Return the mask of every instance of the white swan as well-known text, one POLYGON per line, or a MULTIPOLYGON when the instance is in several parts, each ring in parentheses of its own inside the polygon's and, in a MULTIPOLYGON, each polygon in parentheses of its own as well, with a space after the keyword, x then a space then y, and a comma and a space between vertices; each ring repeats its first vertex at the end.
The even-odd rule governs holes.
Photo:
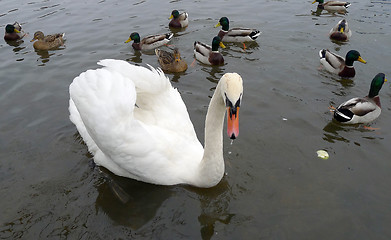
POLYGON ((184 103, 178 91, 172 87, 169 80, 160 69, 149 69, 133 65, 121 60, 113 60, 107 59, 97 62, 104 68, 84 72, 74 79, 70 86, 70 103, 69 108, 71 121, 75 124, 79 132, 92 154, 97 165, 103 166, 117 175, 155 184, 164 185, 187 184, 199 187, 212 187, 219 183, 224 173, 223 144, 223 136, 222 132, 226 110, 228 113, 227 129, 229 137, 233 139, 237 137, 239 133, 238 117, 243 90, 242 78, 236 73, 227 73, 220 79, 210 103, 205 122, 205 149, 198 140, 184 103))

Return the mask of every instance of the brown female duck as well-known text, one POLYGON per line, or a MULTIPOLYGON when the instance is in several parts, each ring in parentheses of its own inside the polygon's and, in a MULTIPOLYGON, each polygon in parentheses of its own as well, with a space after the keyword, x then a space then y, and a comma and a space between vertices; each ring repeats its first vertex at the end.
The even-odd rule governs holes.
POLYGON ((186 62, 181 58, 178 48, 176 48, 171 52, 166 51, 159 49, 155 49, 155 52, 158 58, 158 61, 161 67, 164 71, 175 72, 182 72, 186 70, 188 66, 186 62))
POLYGON ((65 33, 60 33, 51 35, 47 35, 45 36, 42 31, 37 31, 36 33, 35 31, 34 38, 30 41, 32 42, 36 40, 38 41, 34 42, 33 47, 37 50, 50 50, 55 49, 63 45, 64 43, 64 39, 65 33))

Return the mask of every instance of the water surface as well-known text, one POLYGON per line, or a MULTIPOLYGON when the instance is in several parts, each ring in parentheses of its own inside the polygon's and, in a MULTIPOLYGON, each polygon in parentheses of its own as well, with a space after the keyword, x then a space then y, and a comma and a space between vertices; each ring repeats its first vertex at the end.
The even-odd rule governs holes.
POLYGON ((371 79, 379 72, 383 72, 391 79, 390 65, 391 1, 354 1, 346 15, 323 14, 319 16, 310 13, 317 8, 308 1, 222 1, 60 1, 56 0, 34 1, 2 1, 0 3, 0 28, 17 20, 29 34, 20 44, 9 44, 0 39, 0 183, 0 239, 7 239, 214 239, 390 239, 391 199, 390 123, 391 119, 390 83, 386 83, 380 93, 383 109, 381 116, 371 126, 379 130, 368 130, 360 126, 341 126, 332 122, 328 105, 337 105, 351 97, 367 95, 371 79), (226 138, 224 149, 226 164, 226 175, 218 186, 210 189, 200 189, 184 186, 157 186, 115 176, 104 169, 94 166, 93 159, 68 117, 68 88, 73 79, 83 71, 97 67, 96 61, 106 58, 124 59, 130 62, 158 67, 156 57, 150 53, 137 53, 125 41, 131 32, 136 31, 142 35, 168 32, 168 17, 173 9, 186 10, 190 17, 190 26, 184 31, 176 32, 171 44, 176 45, 189 65, 193 60, 193 42, 197 40, 209 43, 218 30, 214 26, 222 15, 228 16, 232 27, 248 27, 260 29, 263 34, 243 52, 242 44, 226 44, 227 48, 221 50, 226 62, 224 66, 210 68, 197 62, 183 74, 167 74, 174 86, 178 88, 187 106, 199 138, 203 142, 204 120, 209 100, 220 77, 227 72, 238 72, 244 78, 244 97, 241 109, 240 136, 232 145, 226 138), (324 47, 343 55, 351 49, 357 49, 368 64, 355 63, 357 75, 353 80, 342 79, 319 69, 318 51, 324 47), (29 41, 37 29, 47 33, 66 32, 66 46, 54 51, 36 52, 29 41), (346 18, 353 32, 351 41, 345 44, 332 43, 328 38, 327 33, 342 17, 346 18), (316 151, 320 149, 328 150, 330 157, 327 161, 317 158, 316 151), (129 197, 121 200, 114 193, 119 186, 129 197))

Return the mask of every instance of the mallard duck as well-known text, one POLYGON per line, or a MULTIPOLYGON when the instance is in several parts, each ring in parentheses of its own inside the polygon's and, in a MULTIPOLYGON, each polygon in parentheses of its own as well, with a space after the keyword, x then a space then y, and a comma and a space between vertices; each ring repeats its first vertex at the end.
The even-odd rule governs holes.
POLYGON ((336 54, 331 52, 327 49, 323 49, 319 51, 320 61, 323 66, 330 72, 337 74, 342 77, 348 77, 346 78, 354 77, 355 75, 355 70, 353 66, 353 62, 356 61, 363 62, 365 65, 366 61, 362 59, 359 52, 355 50, 350 50, 346 55, 346 59, 336 54))
POLYGON ((325 11, 334 12, 346 12, 348 7, 351 5, 349 2, 333 1, 329 1, 325 3, 324 4, 324 0, 316 0, 311 3, 313 4, 317 2, 318 2, 318 9, 327 10, 325 11))
POLYGON ((347 22, 345 19, 343 19, 339 21, 337 25, 332 28, 329 33, 330 40, 331 39, 339 41, 348 41, 352 34, 347 22))
POLYGON ((222 40, 224 42, 239 42, 241 43, 255 41, 255 40, 261 33, 259 30, 247 28, 233 28, 229 29, 229 21, 227 17, 221 17, 219 21, 215 26, 216 27, 222 26, 222 28, 219 32, 218 35, 222 40))
POLYGON ((234 139, 238 137, 239 131, 239 113, 243 92, 242 78, 236 73, 227 73, 222 76, 210 101, 205 122, 205 139, 203 148, 197 137, 185 105, 177 89, 173 88, 169 80, 161 70, 132 65, 126 61, 107 59, 99 62, 104 68, 86 71, 74 79, 69 88, 70 95, 69 108, 71 121, 75 124, 89 151, 93 154, 95 163, 104 167, 117 175, 130 178, 149 183, 163 185, 187 184, 199 187, 212 187, 219 183, 224 174, 223 135, 224 117, 227 112, 227 130, 229 138, 234 139))
POLYGON ((187 64, 181 57, 178 48, 176 48, 171 52, 166 51, 159 49, 155 49, 155 54, 157 55, 159 64, 164 71, 175 72, 182 72, 186 70, 187 68, 187 64))
POLYGON ((25 34, 22 29, 22 28, 18 22, 13 23, 15 24, 7 24, 5 28, 5 31, 4 40, 9 41, 13 41, 21 39, 25 36, 25 34))
POLYGON ((212 65, 221 65, 224 63, 224 59, 220 52, 218 50, 219 45, 220 47, 225 48, 224 44, 221 42, 221 38, 217 36, 215 36, 212 41, 212 48, 208 45, 198 41, 194 42, 194 50, 195 58, 201 62, 205 64, 212 65))
POLYGON ((170 24, 169 22, 169 27, 176 28, 183 28, 187 27, 189 22, 188 15, 186 12, 184 12, 180 14, 178 10, 173 10, 169 19, 171 19, 170 24))
POLYGON ((64 43, 64 39, 65 33, 59 33, 51 35, 47 35, 45 36, 42 31, 38 31, 34 33, 34 38, 30 41, 32 42, 36 40, 38 41, 34 42, 33 47, 37 50, 50 50, 55 49, 63 45, 64 43))
POLYGON ((380 90, 382 87, 384 82, 388 81, 387 80, 384 73, 378 73, 372 80, 368 96, 362 98, 360 97, 353 98, 343 103, 336 108, 334 112, 334 119, 339 122, 346 124, 368 123, 374 120, 379 116, 381 112, 381 108, 380 99, 378 95, 380 90))
POLYGON ((147 50, 151 50, 162 46, 167 44, 171 39, 174 35, 171 33, 163 34, 151 35, 144 38, 140 41, 140 35, 136 32, 132 32, 128 40, 124 42, 127 43, 133 40, 134 41, 132 45, 132 47, 136 50, 142 50, 146 51, 147 50))

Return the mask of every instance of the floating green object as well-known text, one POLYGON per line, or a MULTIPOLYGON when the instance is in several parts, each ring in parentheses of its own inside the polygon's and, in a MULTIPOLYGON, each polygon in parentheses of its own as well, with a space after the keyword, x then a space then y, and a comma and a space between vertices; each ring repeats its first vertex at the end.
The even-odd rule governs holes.
POLYGON ((326 160, 329 158, 329 154, 324 150, 318 150, 317 153, 318 157, 323 159, 326 160))

